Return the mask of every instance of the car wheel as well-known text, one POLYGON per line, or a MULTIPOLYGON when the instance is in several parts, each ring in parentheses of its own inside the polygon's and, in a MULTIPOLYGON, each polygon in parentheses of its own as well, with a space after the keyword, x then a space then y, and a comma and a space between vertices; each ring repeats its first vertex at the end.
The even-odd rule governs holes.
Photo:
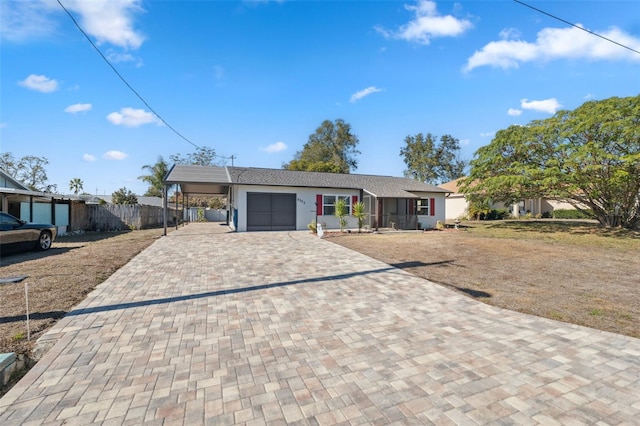
POLYGON ((47 250, 51 247, 52 243, 52 237, 51 233, 47 231, 44 231, 40 234, 37 245, 37 249, 42 251, 47 250))

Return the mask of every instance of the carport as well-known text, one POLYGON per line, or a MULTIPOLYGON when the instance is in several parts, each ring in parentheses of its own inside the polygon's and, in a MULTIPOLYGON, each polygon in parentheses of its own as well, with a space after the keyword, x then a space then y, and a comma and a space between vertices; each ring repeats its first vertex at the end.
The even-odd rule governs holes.
MULTIPOLYGON (((190 165, 174 165, 165 176, 163 192, 164 230, 164 235, 167 235, 168 217, 168 193, 171 186, 176 185, 182 194, 183 198, 182 202, 183 206, 188 204, 189 197, 204 196, 217 196, 226 197, 227 201, 227 211, 230 211, 232 193, 231 189, 232 183, 227 168, 190 165)), ((178 201, 176 196, 176 210, 178 201)), ((226 221, 229 222, 229 214, 226 221)))

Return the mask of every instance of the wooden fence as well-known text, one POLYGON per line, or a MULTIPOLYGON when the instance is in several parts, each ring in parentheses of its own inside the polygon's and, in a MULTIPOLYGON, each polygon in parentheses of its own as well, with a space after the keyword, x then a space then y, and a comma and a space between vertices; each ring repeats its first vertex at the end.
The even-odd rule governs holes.
MULTIPOLYGON (((161 227, 164 223, 162 207, 158 207, 142 205, 120 205, 106 204, 102 205, 94 204, 78 204, 76 209, 72 213, 72 230, 97 231, 107 231, 161 227)), ((173 209, 169 209, 168 214, 168 223, 175 223, 175 214, 173 209)))

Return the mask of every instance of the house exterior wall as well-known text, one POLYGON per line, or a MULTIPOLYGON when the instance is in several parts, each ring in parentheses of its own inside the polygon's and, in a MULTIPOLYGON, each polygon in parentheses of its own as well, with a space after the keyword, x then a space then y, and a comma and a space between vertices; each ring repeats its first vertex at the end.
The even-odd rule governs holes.
POLYGON ((468 204, 463 194, 451 194, 450 196, 445 198, 446 220, 453 220, 457 219, 466 218, 468 213, 468 204))
MULTIPOLYGON (((309 188, 277 186, 235 185, 232 191, 233 192, 231 209, 232 214, 231 227, 239 232, 243 232, 247 231, 247 193, 271 193, 296 194, 296 230, 309 230, 307 225, 316 220, 316 197, 318 194, 329 195, 343 195, 356 196, 360 201, 360 190, 354 190, 337 189, 325 188, 309 188), (234 214, 238 217, 234 220, 233 218, 234 214)), ((340 229, 339 220, 334 215, 319 215, 317 218, 318 222, 326 225, 325 229, 340 229)), ((348 228, 352 228, 357 229, 357 219, 351 216, 348 219, 348 228)))
POLYGON ((445 222, 446 214, 446 210, 445 193, 414 193, 421 198, 430 198, 435 199, 435 213, 432 215, 418 215, 418 222, 422 229, 432 229, 436 227, 438 221, 445 222))

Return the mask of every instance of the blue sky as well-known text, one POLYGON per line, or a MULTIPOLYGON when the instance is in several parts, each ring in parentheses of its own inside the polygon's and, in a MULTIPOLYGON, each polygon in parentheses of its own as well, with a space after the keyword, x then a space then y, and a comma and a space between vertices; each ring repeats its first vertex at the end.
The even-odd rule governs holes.
MULTIPOLYGON (((450 134, 461 141, 463 158, 470 159, 478 148, 489 143, 497 130, 549 117, 559 109, 574 109, 587 100, 640 94, 640 55, 510 0, 496 1, 211 1, 61 0, 92 40, 126 80, 163 119, 195 145, 212 147, 223 157, 235 156, 234 165, 275 168, 292 159, 323 120, 343 118, 360 139, 357 173, 402 176, 405 166, 399 154, 405 136, 419 133, 450 134)), ((141 195, 145 190, 142 166, 177 153, 187 155, 196 149, 160 121, 111 70, 55 0, 19 1, 1 0, 0 150, 18 157, 33 155, 47 158, 48 183, 58 185, 58 192, 68 193, 71 178, 83 179, 85 192, 109 194, 123 186, 141 195)), ((640 51, 640 2, 615 1, 532 1, 528 4, 640 51)))

